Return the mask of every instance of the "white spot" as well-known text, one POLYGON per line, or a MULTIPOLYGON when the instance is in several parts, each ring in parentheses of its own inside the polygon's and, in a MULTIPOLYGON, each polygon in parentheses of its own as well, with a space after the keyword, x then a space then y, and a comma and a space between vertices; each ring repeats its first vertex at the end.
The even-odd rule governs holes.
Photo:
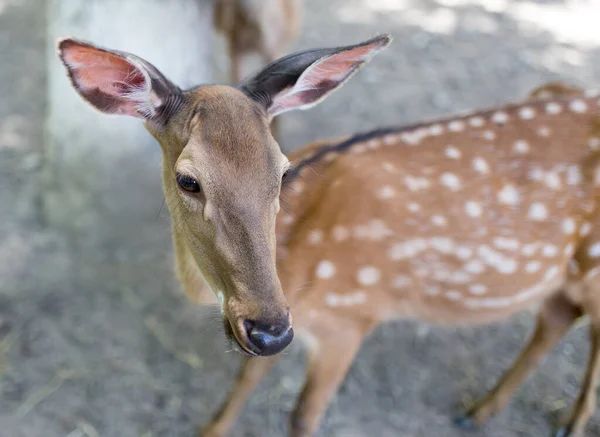
POLYGON ((529 257, 534 255, 537 250, 538 243, 529 243, 522 246, 522 254, 529 257))
POLYGON ((559 175, 555 172, 548 172, 547 174, 546 172, 544 179, 547 186, 552 189, 559 189, 562 185, 559 175))
POLYGON ((380 147, 380 143, 381 142, 376 139, 373 139, 367 142, 367 148, 374 150, 380 147))
POLYGON ((573 255, 574 249, 575 247, 573 243, 569 243, 564 249, 564 254, 566 257, 570 257, 573 255))
POLYGON ((317 276, 322 279, 327 279, 332 278, 335 274, 336 270, 334 264, 331 262, 326 260, 322 260, 318 265, 316 271, 317 276))
POLYGON ((551 244, 546 244, 542 249, 542 255, 546 257, 553 257, 557 255, 558 253, 558 249, 555 245, 551 244))
POLYGON ((531 204, 529 210, 528 214, 528 218, 535 221, 541 221, 546 219, 548 215, 548 211, 545 205, 536 201, 535 203, 531 204))
POLYGON ((307 241, 308 239, 309 244, 314 244, 312 245, 322 242, 323 238, 323 232, 320 230, 313 230, 308 233, 307 241))
POLYGON ((394 165, 389 162, 383 162, 382 164, 382 168, 386 171, 391 173, 395 172, 396 169, 395 169, 394 165))
POLYGON ((600 96, 600 89, 588 89, 584 91, 584 96, 587 98, 593 98, 598 97, 599 94, 600 96))
POLYGON ((469 124, 473 127, 480 127, 484 125, 485 121, 482 117, 476 116, 469 118, 469 124))
POLYGON ((561 225, 564 233, 570 235, 575 233, 576 229, 576 224, 575 220, 569 217, 563 220, 561 225))
POLYGON ((598 242, 588 247, 588 255, 594 258, 596 258, 600 257, 600 242, 598 242))
POLYGON ((419 238, 411 240, 395 243, 390 247, 389 254, 390 258, 395 261, 413 257, 426 249, 427 245, 425 240, 419 238))
POLYGON ((520 246, 520 242, 518 240, 502 237, 496 237, 493 242, 494 246, 499 249, 502 250, 509 250, 511 251, 518 250, 520 246))
POLYGON ((485 130, 482 135, 485 140, 491 141, 495 139, 496 138, 496 134, 491 130, 485 130))
POLYGON ((483 245, 478 248, 478 253, 482 260, 489 265, 493 267, 499 272, 505 274, 511 274, 515 272, 517 268, 517 263, 514 259, 506 257, 503 253, 495 251, 487 246, 483 245))
POLYGON ((406 205, 408 210, 411 212, 415 213, 421 210, 421 206, 417 203, 411 202, 406 205))
POLYGON ((477 217, 481 216, 482 212, 482 208, 480 204, 478 202, 472 201, 467 201, 465 204, 465 210, 468 215, 472 217, 477 217))
POLYGON ((471 248, 462 246, 456 249, 456 255, 459 259, 464 260, 465 260, 471 257, 473 253, 473 251, 471 248))
POLYGON ((220 310, 223 315, 224 312, 224 295, 222 291, 217 291, 216 295, 220 306, 220 310))
POLYGON ((539 181, 543 180, 545 176, 545 172, 539 167, 535 167, 531 168, 528 174, 531 180, 539 181))
POLYGON ((289 225, 290 224, 294 221, 293 217, 291 215, 287 214, 288 215, 284 215, 282 219, 283 224, 289 225))
POLYGON ((380 270, 372 266, 367 266, 360 268, 357 274, 357 279, 360 284, 367 286, 374 285, 379 281, 381 274, 380 270))
POLYGON ((528 153, 530 149, 530 147, 526 140, 517 140, 514 144, 513 149, 516 153, 523 154, 528 153))
POLYGON ((480 274, 485 271, 485 265, 479 260, 474 259, 470 261, 464 265, 464 270, 469 273, 474 274, 480 274))
POLYGON ((537 131, 538 135, 543 137, 547 137, 549 136, 551 132, 549 128, 545 126, 541 126, 537 131))
POLYGON ((441 183, 451 189, 451 190, 456 191, 460 189, 461 187, 461 182, 459 178, 455 174, 446 172, 441 175, 440 180, 441 183))
POLYGON ((444 294, 447 299, 453 301, 457 301, 463 298, 460 292, 452 290, 449 291, 445 292, 444 294))
POLYGON ((429 188, 431 184, 430 180, 426 178, 409 176, 405 176, 404 180, 410 191, 418 191, 429 188))
POLYGON ((589 222, 585 222, 580 228, 579 233, 579 235, 583 237, 589 235, 589 234, 591 231, 591 225, 589 222))
POLYGON ((438 136, 442 134, 444 130, 443 126, 440 124, 434 124, 429 127, 429 134, 433 136, 438 136))
POLYGON ((380 219, 371 219, 367 225, 368 229, 368 236, 374 240, 379 241, 394 234, 392 230, 388 228, 384 221, 380 219))
POLYGON ((570 102, 569 107, 570 110, 577 113, 583 113, 587 111, 587 105, 584 100, 577 99, 570 102))
POLYGON ((363 144, 357 143, 359 144, 355 144, 351 149, 351 153, 358 154, 364 153, 366 150, 366 146, 363 144))
POLYGON ((446 218, 440 215, 433 215, 431 219, 432 223, 437 226, 444 226, 448 223, 447 222, 446 218))
POLYGON ((422 131, 417 129, 417 130, 410 132, 405 132, 401 134, 401 138, 405 143, 414 145, 418 145, 424 136, 423 132, 422 131))
POLYGON ((394 134, 390 134, 383 137, 383 144, 387 145, 385 146, 390 146, 398 143, 399 141, 398 135, 394 134))
POLYGON ((546 112, 550 114, 555 114, 553 115, 559 114, 562 110, 562 106, 559 104, 555 102, 551 102, 546 105, 546 112))
POLYGON ((453 121, 448 124, 448 128, 450 131, 457 132, 464 130, 464 122, 463 122, 459 120, 454 120, 456 121, 453 121))
POLYGON ((566 180, 568 185, 577 185, 581 183, 582 179, 582 174, 580 168, 576 165, 572 165, 568 167, 566 176, 566 180))
POLYGON ((359 304, 366 302, 366 294, 362 291, 357 291, 353 293, 342 294, 338 294, 333 292, 329 292, 325 294, 325 304, 331 307, 344 306, 351 306, 359 304))
POLYGON ((502 111, 497 111, 492 115, 491 119, 494 123, 503 124, 507 122, 508 120, 508 116, 506 112, 502 111))
POLYGON ((430 243, 432 247, 440 252, 447 254, 451 253, 454 246, 452 241, 450 238, 442 237, 435 237, 430 239, 430 243))
POLYGON ((535 261, 531 261, 525 264, 525 271, 528 273, 532 274, 538 272, 541 268, 541 262, 536 260, 535 261))
POLYGON ((397 275, 393 280, 392 286, 395 288, 404 288, 411 284, 411 280, 408 276, 402 275, 397 275))
POLYGON ((533 119, 535 116, 535 112, 533 108, 529 107, 525 106, 527 107, 522 107, 519 112, 519 115, 522 119, 527 120, 533 119))
POLYGON ((333 237, 335 241, 340 242, 345 240, 349 237, 350 233, 350 231, 346 227, 339 225, 337 225, 333 227, 332 232, 333 237))
POLYGON ((513 184, 506 184, 498 193, 498 199, 500 203, 510 205, 515 205, 519 203, 520 196, 518 191, 513 184))
POLYGON ((380 188, 377 194, 379 198, 385 200, 393 198, 395 194, 395 190, 390 186, 388 185, 384 185, 384 186, 380 188))
POLYGON ((459 159, 462 155, 461 151, 457 148, 453 146, 448 146, 445 151, 445 155, 449 158, 454 159, 459 159))
POLYGON ((488 290, 486 286, 482 284, 474 284, 469 286, 469 292, 474 295, 481 295, 485 294, 488 290))
POLYGON ((600 146, 600 138, 596 137, 590 137, 588 141, 588 146, 593 150, 597 150, 600 146))
POLYGON ((473 166, 474 168, 478 173, 485 174, 489 172, 489 166, 486 160, 480 157, 477 157, 473 159, 473 166))

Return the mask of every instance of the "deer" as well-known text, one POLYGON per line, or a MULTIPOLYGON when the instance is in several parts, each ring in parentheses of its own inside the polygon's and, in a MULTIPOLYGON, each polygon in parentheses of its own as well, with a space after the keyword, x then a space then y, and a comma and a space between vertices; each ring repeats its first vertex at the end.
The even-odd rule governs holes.
POLYGON ((600 231, 595 226, 598 214, 600 127, 600 93, 557 84, 539 88, 521 102, 402 127, 387 128, 313 143, 284 157, 269 132, 269 121, 281 112, 313 106, 344 82, 391 41, 386 35, 352 46, 301 52, 278 60, 238 87, 205 85, 182 92, 154 67, 134 55, 105 49, 73 39, 60 40, 57 50, 73 85, 82 98, 103 112, 140 117, 163 150, 163 182, 167 206, 171 214, 177 273, 189 298, 203 303, 209 291, 222 310, 225 334, 233 347, 245 357, 237 381, 212 421, 199 432, 203 437, 225 437, 251 393, 296 336, 308 349, 306 379, 290 421, 290 436, 307 437, 315 433, 331 399, 344 378, 363 340, 375 327, 390 320, 408 318, 440 324, 482 324, 502 320, 527 309, 537 312, 534 332, 519 357, 491 391, 455 420, 458 425, 469 429, 484 423, 507 404, 512 394, 573 325, 587 316, 591 343, 589 362, 578 397, 554 437, 580 437, 597 404, 595 391, 600 365, 600 294, 595 280, 600 271, 600 231))
MULTIPOLYGON (((226 37, 228 46, 230 65, 230 84, 238 84, 242 80, 244 59, 247 55, 259 54, 265 65, 273 62, 284 55, 289 47, 298 36, 300 25, 301 0, 215 0, 213 22, 216 29, 226 37)), ((277 119, 274 119, 271 128, 276 137, 280 136, 277 119)))
MULTIPOLYGON (((290 420, 290 436, 313 436, 331 399, 342 382, 363 340, 380 324, 397 319, 414 319, 436 324, 477 325, 503 320, 520 311, 531 310, 537 312, 534 333, 514 363, 491 391, 454 420, 456 425, 467 430, 480 426, 507 404, 512 394, 572 326, 584 317, 588 317, 591 345, 588 365, 577 400, 553 436, 558 437, 580 437, 596 406, 596 390, 600 368, 600 238, 598 200, 600 190, 600 92, 553 81, 532 91, 523 101, 407 126, 381 129, 308 145, 288 155, 292 165, 281 189, 282 209, 276 220, 278 272, 294 315, 295 332, 308 351, 306 378, 290 420)), ((233 389, 210 423, 199 433, 202 437, 225 437, 254 389, 279 359, 280 354, 262 358, 245 358, 233 389)))
POLYGON ((134 117, 142 120, 146 129, 159 143, 162 153, 162 177, 165 202, 171 216, 172 237, 177 274, 184 284, 184 292, 194 301, 206 286, 219 302, 225 332, 232 348, 246 356, 272 356, 284 350, 294 337, 291 312, 277 271, 276 250, 276 217, 280 209, 280 193, 283 180, 289 171, 290 163, 271 134, 269 125, 275 117, 288 111, 311 108, 339 88, 391 42, 391 36, 384 34, 353 45, 305 50, 285 56, 266 66, 256 74, 237 86, 204 84, 183 91, 149 62, 131 53, 110 49, 73 37, 59 38, 56 44, 57 55, 75 92, 94 109, 102 113, 134 117))

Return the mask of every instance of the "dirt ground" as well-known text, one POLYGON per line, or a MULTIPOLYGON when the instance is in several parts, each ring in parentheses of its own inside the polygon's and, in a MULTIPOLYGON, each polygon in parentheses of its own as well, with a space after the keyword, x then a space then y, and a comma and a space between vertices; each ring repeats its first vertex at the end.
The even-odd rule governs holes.
MULTIPOLYGON (((45 26, 42 0, 0 0, 0 331, 0 437, 192 437, 196 427, 208 421, 233 381, 240 358, 227 351, 215 314, 186 302, 173 278, 168 216, 162 205, 157 161, 155 183, 147 188, 154 196, 157 214, 113 224, 124 237, 103 247, 89 247, 45 226, 39 207, 45 89, 45 26)), ((293 49, 352 43, 385 31, 394 34, 393 44, 326 102, 309 111, 283 115, 286 151, 315 139, 388 125, 398 125, 523 98, 532 88, 555 78, 581 85, 600 86, 600 38, 596 29, 600 8, 594 1, 444 0, 306 0, 302 36, 293 49)), ((586 327, 573 330, 513 398, 509 406, 480 430, 469 434, 452 427, 451 417, 492 386, 520 349, 531 330, 531 315, 522 313, 505 323, 476 328, 445 328, 401 321, 381 327, 365 343, 348 376, 328 410, 318 437, 398 436, 407 437, 512 436, 550 437, 553 426, 575 398, 584 370, 588 349, 586 327)), ((286 436, 287 421, 302 383, 304 352, 296 341, 252 397, 231 436, 286 436)), ((600 410, 587 428, 587 436, 600 435, 600 410)), ((215 70, 225 68, 225 59, 218 54, 215 70)))

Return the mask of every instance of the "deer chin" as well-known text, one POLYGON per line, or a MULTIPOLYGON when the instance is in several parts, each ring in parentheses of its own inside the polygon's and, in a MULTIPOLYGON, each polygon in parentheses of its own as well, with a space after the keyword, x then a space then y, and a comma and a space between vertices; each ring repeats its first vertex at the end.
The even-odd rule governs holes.
POLYGON ((227 317, 223 317, 223 321, 224 331, 228 341, 234 351, 244 356, 250 357, 254 357, 258 356, 258 354, 250 350, 249 347, 242 345, 245 343, 240 340, 236 334, 236 330, 234 330, 230 322, 227 317))

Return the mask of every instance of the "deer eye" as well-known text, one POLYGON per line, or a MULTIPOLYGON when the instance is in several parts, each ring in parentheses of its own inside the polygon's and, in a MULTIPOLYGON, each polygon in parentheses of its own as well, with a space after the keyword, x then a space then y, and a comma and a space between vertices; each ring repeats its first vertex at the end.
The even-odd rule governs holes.
POLYGON ((193 193, 198 193, 200 190, 200 186, 198 182, 192 177, 180 174, 176 174, 176 179, 179 186, 184 190, 193 193))
POLYGON ((287 177, 290 171, 290 169, 289 169, 285 171, 282 176, 282 181, 284 181, 287 177))

